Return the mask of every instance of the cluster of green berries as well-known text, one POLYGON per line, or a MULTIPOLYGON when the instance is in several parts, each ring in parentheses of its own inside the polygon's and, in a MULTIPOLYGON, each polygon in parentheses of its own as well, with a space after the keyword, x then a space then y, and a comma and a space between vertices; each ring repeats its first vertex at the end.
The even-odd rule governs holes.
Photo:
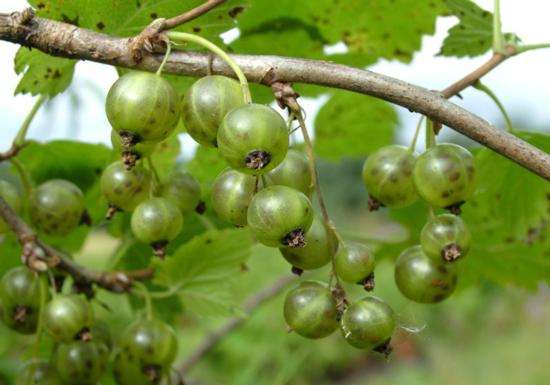
POLYGON ((0 280, 1 318, 5 325, 19 333, 26 334, 36 334, 40 316, 44 329, 55 343, 48 360, 32 360, 24 364, 18 373, 16 385, 30 384, 67 385, 72 384, 95 385, 108 370, 112 369, 120 385, 142 385, 157 384, 168 375, 175 358, 177 350, 177 343, 175 335, 169 325, 157 320, 138 320, 128 326, 115 345, 108 326, 104 321, 95 318, 92 304, 84 295, 55 293, 52 298, 48 293, 46 277, 32 271, 23 265, 7 271, 0 280), (46 305, 41 308, 42 301, 46 305))
POLYGON ((471 243, 471 234, 463 220, 459 217, 461 205, 473 195, 475 188, 475 180, 476 174, 474 158, 470 152, 459 145, 446 143, 437 145, 428 149, 418 157, 411 149, 395 145, 382 148, 375 152, 366 160, 363 170, 363 180, 369 192, 371 208, 382 206, 397 208, 407 207, 412 204, 420 197, 431 207, 448 209, 450 214, 431 215, 420 234, 420 244, 404 250, 398 258, 395 267, 395 281, 402 294, 411 300, 422 303, 436 303, 448 298, 456 288, 457 280, 457 266, 453 263, 467 254, 471 243))

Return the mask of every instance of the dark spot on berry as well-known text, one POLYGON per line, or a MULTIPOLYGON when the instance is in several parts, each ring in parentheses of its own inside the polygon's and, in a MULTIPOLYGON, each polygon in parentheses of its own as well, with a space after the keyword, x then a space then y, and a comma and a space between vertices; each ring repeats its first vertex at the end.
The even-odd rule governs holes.
POLYGON ((447 297, 443 294, 438 294, 433 297, 434 301, 435 302, 439 302, 445 299, 447 297))
POLYGON ((448 176, 448 179, 451 181, 455 181, 459 179, 460 177, 460 173, 457 171, 453 173, 448 176))
POLYGON ((154 124, 156 123, 156 119, 154 118, 150 118, 148 121, 149 124, 154 124))

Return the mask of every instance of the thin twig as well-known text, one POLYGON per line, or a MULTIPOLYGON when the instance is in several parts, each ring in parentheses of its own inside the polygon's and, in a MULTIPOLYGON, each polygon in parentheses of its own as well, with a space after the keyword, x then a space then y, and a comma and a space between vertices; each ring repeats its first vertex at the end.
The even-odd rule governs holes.
POLYGON ((197 7, 177 16, 165 20, 165 21, 160 31, 171 29, 197 18, 202 15, 208 12, 219 5, 225 2, 227 0, 209 0, 197 7))
POLYGON ((92 283, 107 290, 118 293, 127 292, 131 287, 133 281, 150 280, 155 272, 151 269, 146 269, 123 272, 123 271, 106 272, 90 270, 73 261, 70 257, 40 240, 36 234, 13 210, 1 196, 0 198, 0 217, 4 219, 9 228, 14 231, 23 249, 23 261, 32 269, 38 271, 43 271, 53 267, 57 268, 71 275, 76 282, 85 283, 92 283))
MULTIPOLYGON (((202 359, 211 351, 215 348, 220 341, 228 334, 243 324, 247 319, 243 317, 237 317, 228 321, 220 328, 209 335, 191 354, 179 367, 179 372, 185 375, 202 359)), ((251 297, 246 300, 241 308, 248 316, 263 304, 273 298, 278 294, 289 284, 297 280, 297 276, 284 276, 274 282, 270 285, 264 288, 251 297)))

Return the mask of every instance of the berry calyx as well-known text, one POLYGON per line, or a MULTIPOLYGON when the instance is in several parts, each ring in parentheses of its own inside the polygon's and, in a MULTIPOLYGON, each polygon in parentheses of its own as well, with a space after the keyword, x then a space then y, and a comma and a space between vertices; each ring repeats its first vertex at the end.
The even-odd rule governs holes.
POLYGON ((114 130, 121 134, 123 146, 131 146, 143 141, 161 141, 167 138, 174 130, 179 120, 179 98, 174 88, 166 79, 151 73, 132 71, 123 75, 111 86, 106 99, 106 109, 107 117, 114 130))
POLYGON ((419 194, 425 201, 434 206, 438 207, 447 208, 457 214, 461 213, 460 212, 459 206, 471 197, 475 189, 475 162, 471 153, 461 146, 454 144, 447 143, 437 145, 429 149, 424 153, 418 157, 413 174, 415 186, 419 194))
POLYGON ((238 226, 246 226, 247 222, 247 213, 250 202, 256 190, 256 177, 241 173, 232 169, 228 168, 218 175, 212 187, 212 206, 214 210, 221 219, 238 226))
POLYGON ((169 200, 180 209, 182 214, 188 214, 196 210, 200 202, 200 185, 196 179, 189 173, 182 171, 174 171, 168 175, 161 186, 161 196, 169 200))
POLYGON ((107 199, 110 204, 120 210, 127 211, 132 211, 140 203, 149 197, 151 186, 151 179, 147 170, 141 166, 136 166, 129 171, 121 161, 117 161, 108 166, 104 171, 101 177, 100 184, 101 190, 103 194, 107 199))
POLYGON ((418 198, 412 175, 416 159, 416 154, 404 146, 394 145, 381 148, 369 156, 364 164, 362 174, 364 183, 369 193, 369 208, 374 211, 381 205, 388 207, 397 208, 407 207, 415 202, 418 198))
POLYGON ((301 283, 289 292, 285 298, 284 309, 284 318, 291 329, 303 337, 315 339, 325 337, 333 333, 338 327, 337 317, 338 313, 336 302, 329 290, 327 285, 321 282, 315 281, 306 281, 301 283))
POLYGON ((79 226, 85 209, 84 198, 82 191, 75 185, 69 181, 58 179, 54 179, 43 183, 33 190, 29 198, 29 212, 30 218, 34 226, 46 234, 54 236, 65 236, 79 226))
MULTIPOLYGON (((20 266, 12 269, 5 273, 0 281, 0 301, 2 308, 1 313, 3 322, 10 328, 20 333, 27 334, 35 333, 38 320, 40 305, 40 291, 43 284, 37 274, 31 271, 26 266, 20 266)), ((44 286, 42 289, 47 290, 44 286)))
MULTIPOLYGON (((305 246, 301 248, 281 248, 280 251, 283 256, 293 267, 297 271, 309 270, 319 268, 327 264, 331 258, 331 254, 327 231, 323 222, 318 216, 315 216, 311 226, 305 236, 305 246)), ((334 237, 333 245, 337 245, 338 240, 334 237)))
POLYGON ((260 242, 267 246, 276 247, 305 247, 305 235, 311 226, 313 221, 313 210, 310 200, 302 193, 289 187, 283 186, 271 186, 262 190, 255 194, 250 202, 247 213, 247 223, 254 237, 260 242))
POLYGON ((471 234, 465 223, 461 218, 451 214, 441 214, 430 219, 423 228, 420 235, 422 249, 427 256, 436 259, 442 259, 448 262, 453 262, 463 257, 468 253, 471 243, 471 234))
MULTIPOLYGON (((0 195, 6 202, 16 213, 21 214, 23 206, 21 198, 19 193, 16 187, 12 184, 4 180, 0 180, 0 195)), ((0 218, 0 234, 7 232, 9 229, 3 218, 0 218)))
POLYGON ((269 185, 270 184, 287 186, 302 192, 307 196, 310 197, 314 189, 311 171, 307 158, 302 152, 293 149, 289 149, 283 161, 276 167, 265 175, 269 185))
POLYGON ((56 347, 52 356, 52 361, 57 371, 63 382, 85 385, 95 385, 101 378, 108 368, 109 358, 109 350, 103 342, 99 341, 74 341, 69 343, 61 344, 56 347))
POLYGON ((113 148, 113 150, 121 155, 121 160, 127 169, 134 167, 137 161, 152 154, 157 149, 158 142, 154 141, 142 141, 136 144, 124 145, 123 140, 119 133, 113 129, 111 132, 111 141, 113 148))
POLYGON ((235 80, 224 76, 214 75, 210 75, 199 79, 188 89, 183 100, 182 111, 183 122, 187 132, 194 140, 203 145, 213 147, 217 147, 217 139, 218 129, 224 116, 231 110, 244 104, 243 94, 241 85, 235 80))
POLYGON ((398 258, 395 265, 395 280, 399 289, 404 296, 413 301, 421 303, 435 303, 440 302, 447 298, 454 292, 457 282, 457 272, 456 265, 445 263, 443 261, 430 258, 423 253, 422 246, 418 245, 409 248, 403 251, 398 258))
POLYGON ((375 257, 365 245, 358 243, 347 243, 340 246, 336 255, 335 256, 335 272, 339 278, 346 282, 360 284, 371 290, 373 289, 373 274, 375 263, 375 257))
POLYGON ((236 108, 227 113, 223 119, 218 132, 218 143, 219 151, 231 167, 240 172, 255 175, 265 173, 279 165, 286 155, 289 142, 288 130, 284 121, 280 114, 270 107, 257 104, 249 104, 236 108))
POLYGON ((43 318, 45 330, 58 342, 69 342, 75 340, 87 339, 88 334, 93 322, 93 310, 89 302, 82 295, 70 294, 60 294, 53 298, 45 307, 43 318))
POLYGON ((179 209, 168 199, 158 197, 141 202, 135 209, 132 214, 131 221, 131 229, 137 239, 145 243, 152 245, 156 256, 163 257, 165 254, 165 248, 167 243, 175 238, 181 231, 183 224, 183 217, 179 209))

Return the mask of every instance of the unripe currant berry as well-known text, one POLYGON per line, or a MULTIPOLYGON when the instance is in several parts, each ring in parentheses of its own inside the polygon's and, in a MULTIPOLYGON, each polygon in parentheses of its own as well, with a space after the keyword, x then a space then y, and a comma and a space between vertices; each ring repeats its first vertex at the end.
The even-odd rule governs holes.
POLYGON ((346 341, 351 345, 360 349, 374 349, 378 351, 387 352, 388 347, 390 340, 395 328, 395 316, 393 311, 390 306, 380 299, 373 296, 369 296, 353 303, 347 308, 342 317, 341 322, 341 331, 346 341))
POLYGON ((148 156, 152 154, 157 148, 158 142, 156 141, 140 141, 139 143, 130 145, 123 145, 123 139, 117 131, 111 129, 111 141, 113 148, 113 150, 121 155, 121 159, 124 164, 127 168, 131 168, 135 165, 138 160, 148 156))
POLYGON ((339 278, 346 282, 360 284, 364 286, 366 290, 372 290, 374 287, 374 274, 375 260, 374 256, 365 245, 358 243, 347 243, 340 246, 335 257, 335 272, 339 278))
POLYGON ((284 316, 287 323, 291 329, 303 337, 315 339, 326 337, 334 332, 338 327, 338 312, 335 300, 329 290, 326 284, 316 281, 304 281, 297 286, 288 293, 285 299, 284 308, 284 316))
POLYGON ((145 200, 149 197, 151 186, 151 179, 149 173, 144 167, 140 165, 128 170, 121 161, 117 161, 108 166, 104 171, 101 177, 100 183, 101 191, 111 205, 123 211, 132 211, 137 205, 145 200))
POLYGON ((212 206, 214 210, 221 219, 238 226, 246 226, 247 222, 247 213, 249 205, 256 188, 256 177, 238 172, 232 169, 228 168, 218 175, 212 187, 212 206))
POLYGON ((220 152, 232 168, 241 172, 249 174, 260 174, 268 172, 282 162, 287 152, 289 141, 288 129, 282 117, 272 107, 256 104, 248 104, 234 109, 225 115, 218 132, 218 144, 220 152))
POLYGON ((274 247, 301 247, 305 246, 304 236, 310 228, 313 221, 313 209, 310 200, 302 193, 294 189, 284 186, 270 186, 260 191, 254 195, 250 203, 247 213, 247 223, 254 237, 260 242, 267 246, 274 247))
POLYGON ((173 131, 177 125, 179 118, 179 98, 173 86, 165 79, 158 75, 144 72, 133 71, 122 75, 111 87, 106 98, 106 111, 107 117, 114 130, 124 137, 123 143, 129 145, 144 141, 161 141, 167 138, 173 131))
POLYGON ((381 148, 368 157, 364 164, 362 174, 364 183, 370 195, 370 205, 371 209, 377 209, 380 204, 387 207, 400 208, 408 206, 414 203, 418 198, 412 175, 416 159, 416 154, 404 146, 394 145, 381 148))
POLYGON ((190 174, 186 172, 177 170, 170 173, 163 182, 161 189, 161 196, 169 200, 180 209, 182 214, 188 214, 196 210, 200 201, 200 185, 196 179, 190 174))
POLYGON ((0 282, 0 298, 2 319, 8 327, 20 333, 27 334, 35 333, 38 320, 40 306, 41 286, 45 294, 47 290, 46 286, 36 274, 23 265, 12 269, 5 273, 0 282))
POLYGON ((417 245, 409 248, 403 251, 398 258, 395 265, 395 280, 399 289, 404 296, 413 301, 421 303, 435 303, 440 302, 447 298, 454 292, 457 282, 457 270, 455 264, 449 264, 442 261, 437 261, 426 256, 422 250, 421 246, 417 245))
POLYGON ((186 92, 182 107, 184 125, 188 134, 196 141, 204 146, 217 147, 217 139, 218 129, 222 120, 227 113, 235 108, 244 105, 244 99, 241 85, 235 80, 224 76, 216 75, 212 75, 198 79, 186 92))
POLYGON ((83 339, 90 329, 93 323, 93 308, 83 295, 69 294, 59 294, 52 299, 46 306, 44 310, 43 320, 45 330, 58 342, 69 342, 74 340, 83 339))
POLYGON ((266 174, 266 178, 269 184, 288 186, 304 193, 306 196, 311 197, 314 189, 310 166, 309 165, 307 157, 301 152, 293 149, 289 149, 282 163, 266 174))
POLYGON ((91 385, 95 385, 101 378, 108 368, 109 360, 109 350, 103 342, 97 341, 74 341, 64 344, 60 344, 56 346, 51 359, 59 375, 64 382, 68 384, 91 385))
POLYGON ((437 145, 429 149, 418 158, 415 166, 413 175, 416 188, 419 194, 425 201, 434 206, 448 208, 460 213, 459 206, 471 197, 475 189, 475 163, 472 154, 464 148, 455 144, 446 143, 437 145))
POLYGON ((47 360, 33 360, 25 363, 18 371, 15 381, 15 385, 62 385, 62 381, 53 365, 51 365, 47 360))
POLYGON ((78 187, 69 181, 57 179, 53 179, 43 183, 32 191, 29 200, 29 212, 30 218, 34 226, 46 234, 56 236, 65 236, 79 226, 85 207, 83 193, 78 187))
MULTIPOLYGON (((21 213, 23 207, 22 202, 20 195, 15 186, 8 182, 4 180, 0 180, 0 195, 6 202, 17 214, 21 213)), ((7 232, 9 229, 7 225, 4 220, 0 217, 0 234, 7 232)))
POLYGON ((471 234, 465 223, 461 218, 451 214, 442 214, 429 219, 423 228, 420 235, 421 245, 425 254, 429 257, 438 260, 442 259, 446 261, 451 262, 463 257, 468 253, 471 243, 471 234))
POLYGON ((152 245, 156 256, 163 257, 165 252, 165 247, 167 243, 177 237, 181 230, 183 225, 183 216, 177 207, 169 200, 165 198, 152 198, 141 203, 137 206, 132 214, 131 221, 131 229, 137 239, 145 243, 152 245))
MULTIPOLYGON (((314 216, 314 219, 310 228, 305 235, 305 246, 301 248, 281 248, 280 251, 284 258, 294 267, 303 270, 317 269, 327 264, 331 258, 331 253, 328 235, 324 223, 318 216, 314 216)), ((338 242, 335 236, 332 244, 337 247, 338 242)))

